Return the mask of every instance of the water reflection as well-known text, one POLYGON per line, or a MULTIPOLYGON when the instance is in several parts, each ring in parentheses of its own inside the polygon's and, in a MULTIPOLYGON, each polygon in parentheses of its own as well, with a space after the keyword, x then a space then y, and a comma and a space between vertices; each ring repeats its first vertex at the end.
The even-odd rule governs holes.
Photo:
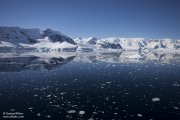
POLYGON ((73 60, 75 56, 67 57, 69 58, 55 57, 49 58, 48 60, 44 59, 41 58, 36 56, 21 57, 15 56, 17 57, 4 58, 0 58, 0 72, 13 71, 31 70, 38 70, 45 69, 50 70, 58 66, 58 67, 68 63, 69 62, 73 60))
POLYGON ((108 52, 110 53, 104 52, 99 52, 75 53, 36 53, 32 52, 34 53, 0 53, 1 57, 0 58, 0 72, 11 71, 34 70, 38 70, 43 69, 52 70, 53 68, 62 66, 72 61, 72 60, 76 62, 94 63, 98 62, 115 63, 143 63, 147 62, 164 63, 171 64, 169 63, 179 64, 180 62, 180 54, 163 54, 153 53, 141 54, 137 52, 108 52))
POLYGON ((67 120, 65 119, 78 120, 116 120, 123 119, 132 120, 140 119, 149 120, 175 120, 180 118, 179 109, 180 111, 180 73, 179 75, 180 67, 180 58, 179 54, 161 54, 153 53, 141 54, 137 52, 119 52, 109 53, 105 52, 69 53, 25 53, 0 53, 0 114, 4 112, 23 112, 25 119, 45 119, 49 118, 54 119, 60 119, 67 120))
POLYGON ((166 63, 180 63, 180 54, 176 53, 177 54, 168 53, 170 54, 163 54, 153 53, 141 54, 138 52, 115 52, 113 53, 87 53, 89 54, 82 53, 77 56, 76 55, 75 61, 91 62, 93 63, 99 61, 101 61, 109 63, 142 63, 149 62, 166 63))

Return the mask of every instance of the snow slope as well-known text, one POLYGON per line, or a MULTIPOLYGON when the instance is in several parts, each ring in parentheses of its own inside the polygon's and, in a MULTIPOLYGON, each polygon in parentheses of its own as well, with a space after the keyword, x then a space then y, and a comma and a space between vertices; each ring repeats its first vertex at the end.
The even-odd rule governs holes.
POLYGON ((38 41, 42 41, 41 42, 34 44, 26 44, 20 43, 20 47, 21 46, 28 49, 33 49, 33 48, 37 51, 75 51, 77 49, 77 45, 72 44, 67 42, 66 41, 61 43, 59 42, 51 42, 51 40, 47 37, 44 39, 38 39, 38 41))
POLYGON ((76 43, 72 39, 65 35, 57 31, 54 31, 50 29, 47 29, 43 31, 39 29, 25 29, 18 27, 0 27, 0 50, 12 50, 16 49, 17 50, 31 50, 42 51, 46 50, 51 51, 65 51, 65 50, 70 51, 74 51, 78 48, 77 47, 76 43))

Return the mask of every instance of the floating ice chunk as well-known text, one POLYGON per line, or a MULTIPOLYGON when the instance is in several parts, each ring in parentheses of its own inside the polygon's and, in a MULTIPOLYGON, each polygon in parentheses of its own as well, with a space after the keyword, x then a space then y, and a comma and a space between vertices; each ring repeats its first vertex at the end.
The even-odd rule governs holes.
POLYGON ((35 108, 34 107, 30 107, 27 109, 31 110, 35 108))
POLYGON ((172 84, 174 85, 172 86, 176 86, 176 87, 180 86, 180 84, 176 82, 172 84))
POLYGON ((156 102, 160 101, 160 98, 156 97, 157 98, 152 98, 152 102, 156 102))
POLYGON ((46 116, 47 118, 51 118, 51 116, 49 115, 46 116))
POLYGON ((109 97, 106 97, 105 100, 109 100, 109 97))
POLYGON ((39 95, 35 94, 34 97, 37 97, 39 95))
POLYGON ((180 109, 179 107, 174 107, 175 110, 176 108, 176 110, 180 109))
POLYGON ((41 113, 37 113, 37 116, 41 116, 41 113))
POLYGON ((46 97, 51 97, 51 95, 47 95, 46 97))
POLYGON ((128 55, 124 57, 127 59, 140 59, 142 57, 140 55, 136 54, 134 55, 128 55))
POLYGON ((76 113, 76 111, 74 110, 68 110, 70 111, 66 111, 70 114, 76 113))
POLYGON ((97 112, 93 112, 93 114, 99 114, 97 112))
POLYGON ((144 115, 140 114, 137 114, 138 117, 142 117, 144 115))
POLYGON ((79 111, 80 116, 81 115, 85 114, 85 111, 79 111))
POLYGON ((61 92, 60 95, 65 95, 67 93, 65 92, 61 92))

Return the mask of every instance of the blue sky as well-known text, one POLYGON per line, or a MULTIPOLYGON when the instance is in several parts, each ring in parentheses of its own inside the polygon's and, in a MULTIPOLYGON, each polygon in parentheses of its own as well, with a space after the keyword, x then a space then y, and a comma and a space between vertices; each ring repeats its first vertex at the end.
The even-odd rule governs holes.
POLYGON ((1 26, 19 26, 25 28, 42 28, 40 29, 50 28, 61 31, 63 33, 73 38, 76 37, 86 37, 93 36, 102 38, 107 37, 134 37, 157 38, 167 38, 180 39, 180 0, 0 0, 0 16, 1 14, 0 23, 1 26))

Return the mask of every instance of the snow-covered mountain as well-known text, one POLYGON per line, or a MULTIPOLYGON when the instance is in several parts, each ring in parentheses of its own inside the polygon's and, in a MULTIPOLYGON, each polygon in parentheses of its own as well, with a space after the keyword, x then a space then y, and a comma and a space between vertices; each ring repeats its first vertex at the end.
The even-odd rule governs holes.
POLYGON ((77 37, 79 38, 75 38, 74 40, 77 44, 78 46, 77 51, 83 51, 90 52, 96 49, 96 44, 98 40, 98 38, 93 37, 85 38, 77 37))
POLYGON ((97 38, 94 40, 95 37, 89 37, 91 38, 75 38, 74 40, 81 48, 83 47, 84 49, 93 48, 93 50, 110 50, 110 51, 114 50, 119 51, 119 50, 132 51, 140 51, 144 52, 155 51, 162 51, 166 52, 171 51, 180 51, 180 40, 164 39, 154 39, 136 38, 107 38, 99 39, 97 38), (90 44, 92 40, 92 38, 93 38, 93 44, 90 44))
POLYGON ((83 38, 79 37, 77 38, 74 39, 74 40, 77 44, 81 45, 85 44, 84 45, 88 44, 89 45, 95 45, 98 40, 98 38, 94 37, 83 38))
POLYGON ((25 29, 18 27, 0 27, 0 50, 12 51, 13 50, 25 50, 46 51, 81 51, 85 52, 100 51, 139 51, 145 53, 154 51, 169 52, 180 51, 180 40, 164 39, 155 39, 135 38, 117 38, 113 37, 109 38, 102 38, 102 39, 94 37, 84 38, 75 38, 74 40, 58 31, 54 31, 50 29, 42 30, 36 28, 34 29, 25 29))
POLYGON ((37 29, 25 29, 18 27, 0 27, 0 50, 4 50, 21 49, 36 50, 40 51, 44 50, 53 51, 51 50, 56 51, 56 50, 61 51, 67 50, 74 51, 77 49, 77 46, 73 39, 57 31, 54 31, 50 29, 43 30, 37 29))

